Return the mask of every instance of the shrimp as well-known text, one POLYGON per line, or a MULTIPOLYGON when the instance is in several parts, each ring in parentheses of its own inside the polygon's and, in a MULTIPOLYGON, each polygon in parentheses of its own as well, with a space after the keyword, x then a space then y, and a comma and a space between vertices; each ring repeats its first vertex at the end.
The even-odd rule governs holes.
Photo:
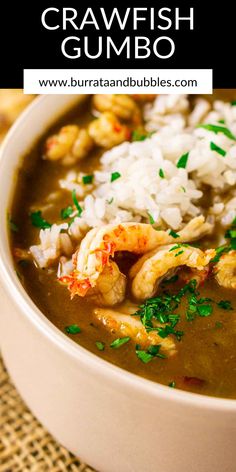
POLYGON ((96 119, 91 122, 88 128, 89 134, 98 146, 110 148, 130 139, 130 130, 127 125, 121 124, 119 120, 116 117, 114 113, 110 112, 104 112, 96 119))
POLYGON ((69 165, 85 157, 89 153, 92 148, 94 144, 92 139, 88 133, 86 129, 81 129, 76 125, 68 125, 62 127, 57 135, 54 135, 48 138, 45 145, 45 158, 52 161, 56 161, 61 160, 64 165, 69 165))
POLYGON ((95 287, 88 290, 87 295, 91 300, 102 306, 112 306, 116 304, 120 303, 124 300, 125 296, 126 286, 126 279, 125 275, 121 273, 116 263, 112 261, 109 266, 105 266, 97 281, 97 283, 95 287))
POLYGON ((165 338, 161 338, 156 331, 151 331, 147 332, 139 317, 130 315, 139 309, 134 306, 131 314, 125 314, 125 309, 121 308, 117 310, 98 308, 94 309, 94 314, 97 320, 103 324, 110 333, 123 337, 129 336, 133 340, 135 344, 139 344, 143 349, 147 349, 150 345, 160 345, 164 353, 170 357, 176 353, 176 345, 173 338, 169 336, 165 338))
POLYGON ((205 268, 209 263, 211 259, 215 256, 215 249, 210 249, 205 251, 189 246, 175 244, 173 245, 168 245, 160 248, 150 257, 145 259, 141 265, 139 260, 138 264, 134 264, 130 271, 130 278, 133 279, 132 284, 132 293, 136 299, 144 300, 153 297, 158 287, 163 279, 171 276, 182 266, 186 266, 194 270, 191 278, 195 278, 193 274, 197 274, 198 281, 201 280, 201 272, 203 271, 205 277, 205 268), (198 274, 200 274, 200 280, 198 275, 198 274))
POLYGON ((133 99, 127 95, 122 94, 118 95, 112 94, 96 94, 93 98, 93 104, 96 109, 101 112, 110 112, 114 113, 114 115, 123 120, 130 120, 134 122, 132 123, 139 124, 141 121, 141 113, 137 105, 133 99))
MULTIPOLYGON (((150 224, 134 223, 123 223, 125 224, 114 225, 110 224, 99 228, 94 228, 88 232, 82 241, 80 247, 74 254, 73 259, 75 265, 75 269, 70 276, 68 287, 73 295, 85 296, 89 289, 95 287, 98 279, 105 266, 110 265, 110 258, 118 251, 128 251, 140 255, 148 253, 159 246, 176 242, 176 239, 167 231, 156 231, 150 224)), ((211 231, 212 227, 209 223, 204 222, 204 218, 200 216, 188 223, 184 229, 179 232, 178 239, 178 244, 187 240, 193 240, 211 231)))
POLYGON ((222 255, 220 258, 219 262, 215 265, 214 269, 215 277, 219 285, 230 289, 236 289, 236 251, 234 250, 222 255))

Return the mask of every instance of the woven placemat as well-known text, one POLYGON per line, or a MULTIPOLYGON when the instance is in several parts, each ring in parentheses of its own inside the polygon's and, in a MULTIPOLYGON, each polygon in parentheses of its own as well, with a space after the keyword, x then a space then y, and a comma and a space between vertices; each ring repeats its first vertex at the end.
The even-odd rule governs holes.
POLYGON ((91 468, 75 457, 55 441, 51 435, 47 432, 31 413, 23 402, 8 376, 1 358, 0 359, 0 472, 23 472, 27 471, 34 472, 94 472, 91 468))

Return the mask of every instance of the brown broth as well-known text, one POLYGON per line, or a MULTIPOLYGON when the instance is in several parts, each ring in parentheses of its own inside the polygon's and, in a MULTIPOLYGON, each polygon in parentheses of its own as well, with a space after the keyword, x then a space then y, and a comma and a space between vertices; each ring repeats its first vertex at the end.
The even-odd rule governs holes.
MULTIPOLYGON (((33 263, 17 263, 17 271, 26 290, 35 303, 42 311, 48 319, 74 341, 112 363, 148 379, 167 385, 174 380, 177 388, 220 397, 236 398, 236 355, 235 351, 236 337, 236 307, 235 292, 218 287, 213 280, 209 280, 201 290, 201 295, 209 297, 216 301, 225 300, 231 300, 234 311, 225 311, 214 305, 214 310, 212 315, 206 318, 197 317, 193 322, 186 321, 184 302, 178 311, 181 315, 181 320, 177 327, 185 332, 181 341, 177 343, 178 354, 171 359, 160 359, 156 358, 147 364, 142 363, 135 354, 135 347, 131 341, 117 350, 111 349, 110 344, 115 337, 108 333, 93 316, 93 305, 84 299, 76 297, 71 301, 69 291, 65 287, 58 284, 56 277, 56 267, 46 270, 36 268, 33 263), (67 335, 65 331, 66 326, 77 323, 81 328, 81 333, 76 335, 67 335), (105 343, 105 351, 99 352, 95 344, 97 340, 105 343)), ((65 172, 65 168, 41 159, 44 136, 24 158, 23 165, 19 172, 18 180, 11 212, 12 219, 19 226, 19 231, 11 234, 12 246, 25 248, 37 242, 38 229, 31 226, 29 215, 33 208, 40 208, 49 193, 57 189, 57 181, 65 172)), ((60 210, 72 202, 68 192, 62 192, 61 197, 53 207, 44 212, 44 217, 50 221, 54 221, 59 218, 60 210)), ((99 166, 99 152, 96 152, 73 168, 89 173, 99 166)), ((78 116, 77 110, 74 115, 64 117, 62 124, 70 121, 85 125, 91 118, 91 114, 84 105, 78 116)), ((127 271, 127 262, 123 257, 122 270, 127 271)), ((52 134, 51 129, 47 134, 52 134)))

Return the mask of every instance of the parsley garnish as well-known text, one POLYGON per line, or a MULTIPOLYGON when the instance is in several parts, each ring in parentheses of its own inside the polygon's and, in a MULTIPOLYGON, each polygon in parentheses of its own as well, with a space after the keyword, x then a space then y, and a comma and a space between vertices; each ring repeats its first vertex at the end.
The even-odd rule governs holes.
POLYGON ((179 234, 177 233, 171 229, 169 232, 169 235, 176 239, 177 238, 179 238, 179 234))
POLYGON ((217 329, 221 329, 223 327, 223 323, 219 321, 217 321, 215 322, 215 326, 217 329))
POLYGON ((12 232, 16 233, 20 230, 19 229, 18 225, 14 222, 10 216, 8 216, 8 221, 9 227, 12 232))
POLYGON ((200 128, 202 128, 215 133, 216 134, 221 133, 223 134, 230 139, 235 140, 236 140, 236 138, 229 129, 223 126, 214 125, 210 124, 201 124, 197 126, 200 128))
POLYGON ((112 198, 111 198, 108 200, 105 201, 110 205, 114 200, 113 196, 112 198))
POLYGON ((79 203, 76 196, 76 191, 75 188, 72 192, 72 199, 76 208, 78 212, 77 216, 80 217, 81 217, 82 211, 83 211, 80 205, 79 204, 79 203))
POLYGON ((110 345, 110 347, 115 349, 119 348, 123 345, 130 341, 130 337, 126 336, 128 337, 119 338, 115 339, 110 345))
POLYGON ((100 341, 98 341, 95 343, 97 348, 98 348, 99 351, 103 351, 105 348, 105 343, 100 341))
POLYGON ((91 184, 93 181, 94 176, 92 175, 86 175, 82 177, 82 180, 83 184, 91 184))
POLYGON ((134 130, 132 133, 131 138, 132 136, 132 140, 133 142, 136 141, 143 141, 152 136, 154 132, 150 132, 145 134, 145 133, 140 132, 139 130, 134 130))
POLYGON ((187 163, 189 155, 189 152, 181 156, 176 165, 177 168, 186 168, 187 163))
POLYGON ((51 228, 52 225, 48 222, 42 217, 42 213, 41 211, 37 211, 30 214, 30 216, 32 225, 38 228, 43 229, 51 228))
POLYGON ((177 274, 175 274, 175 275, 169 278, 170 279, 166 279, 161 283, 166 284, 170 284, 175 282, 178 281, 179 278, 177 274))
POLYGON ((149 222, 151 225, 155 224, 155 221, 152 215, 148 212, 147 213, 149 218, 149 222))
POLYGON ((168 385, 169 387, 174 388, 176 387, 176 382, 175 381, 171 381, 168 385))
POLYGON ((62 219, 66 219, 73 213, 73 209, 72 206, 68 206, 68 207, 62 209, 60 214, 61 218, 62 219))
POLYGON ((112 182, 120 178, 121 176, 122 175, 118 172, 113 172, 111 175, 111 180, 110 181, 112 182))
POLYGON ((220 307, 219 308, 226 310, 233 310, 233 308, 231 302, 228 300, 222 300, 216 304, 220 307))
POLYGON ((159 175, 163 180, 165 177, 165 176, 164 172, 162 168, 160 168, 159 171, 159 175))
POLYGON ((234 106, 236 106, 236 100, 232 100, 234 101, 231 101, 231 105, 234 106))
POLYGON ((139 345, 136 345, 136 354, 137 356, 142 362, 147 363, 151 361, 152 359, 156 357, 164 359, 166 358, 166 355, 161 353, 160 352, 161 345, 150 345, 146 351, 145 350, 141 350, 139 345))
POLYGON ((213 142, 210 142, 210 148, 211 150, 216 152, 222 156, 224 157, 226 155, 226 151, 217 145, 213 142))
POLYGON ((72 324, 72 325, 66 327, 65 329, 68 334, 77 334, 81 332, 81 328, 76 324, 72 324))
POLYGON ((202 317, 207 317, 211 315, 213 310, 213 309, 212 305, 207 305, 209 304, 204 305, 204 304, 202 305, 198 305, 197 308, 198 315, 202 317))
POLYGON ((179 257, 178 256, 184 253, 184 250, 180 250, 179 252, 175 254, 175 257, 179 257))

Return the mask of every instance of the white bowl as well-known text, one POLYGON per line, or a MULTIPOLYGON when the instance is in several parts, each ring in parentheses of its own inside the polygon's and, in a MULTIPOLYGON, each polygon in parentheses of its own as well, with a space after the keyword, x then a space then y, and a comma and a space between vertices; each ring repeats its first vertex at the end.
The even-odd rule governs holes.
POLYGON ((31 146, 48 125, 74 104, 78 97, 67 95, 38 97, 17 121, 8 135, 1 150, 0 165, 0 271, 1 284, 0 343, 4 360, 15 384, 24 399, 36 416, 56 438, 64 446, 101 472, 235 472, 236 456, 236 401, 213 398, 172 389, 141 378, 110 364, 76 344, 50 323, 34 304, 22 287, 14 270, 8 240, 6 216, 15 182, 16 172, 21 157, 31 146))

